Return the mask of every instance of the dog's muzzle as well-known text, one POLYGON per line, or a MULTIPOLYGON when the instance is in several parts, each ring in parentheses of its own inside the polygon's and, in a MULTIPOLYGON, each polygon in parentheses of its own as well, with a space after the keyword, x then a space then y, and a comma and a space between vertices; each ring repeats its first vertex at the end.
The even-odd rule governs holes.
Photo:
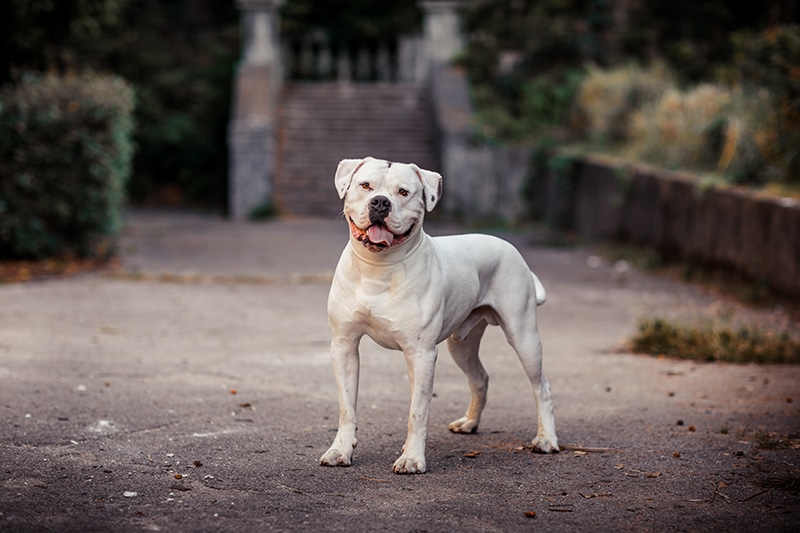
POLYGON ((391 202, 386 196, 379 195, 371 199, 369 205, 369 221, 373 224, 383 223, 384 219, 388 216, 391 210, 391 202))
POLYGON ((348 220, 353 237, 363 244, 367 249, 373 252, 379 252, 391 247, 401 244, 406 241, 413 231, 417 224, 412 224, 410 228, 403 234, 394 234, 384 225, 383 221, 371 223, 369 227, 365 229, 361 229, 354 223, 352 219, 348 220))

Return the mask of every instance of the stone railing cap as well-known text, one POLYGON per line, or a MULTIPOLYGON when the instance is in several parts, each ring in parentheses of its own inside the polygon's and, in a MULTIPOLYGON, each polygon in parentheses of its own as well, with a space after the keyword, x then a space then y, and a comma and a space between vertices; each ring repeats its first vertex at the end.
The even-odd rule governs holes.
POLYGON ((236 0, 237 9, 244 11, 269 11, 277 9, 283 4, 283 0, 236 0))

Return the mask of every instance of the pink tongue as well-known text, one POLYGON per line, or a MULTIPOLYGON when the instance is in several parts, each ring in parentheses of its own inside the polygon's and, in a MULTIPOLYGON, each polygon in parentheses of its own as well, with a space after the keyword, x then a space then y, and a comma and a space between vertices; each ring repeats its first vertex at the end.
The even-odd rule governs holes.
POLYGON ((371 226, 367 230, 367 234, 371 242, 377 244, 384 243, 388 246, 391 246, 394 238, 394 235, 384 227, 376 224, 371 226))

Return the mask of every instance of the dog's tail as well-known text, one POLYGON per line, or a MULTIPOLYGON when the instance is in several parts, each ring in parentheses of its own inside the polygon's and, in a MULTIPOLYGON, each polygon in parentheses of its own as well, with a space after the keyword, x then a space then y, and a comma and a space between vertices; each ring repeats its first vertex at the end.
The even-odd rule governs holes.
POLYGON ((537 305, 542 305, 546 300, 546 291, 543 285, 539 279, 535 274, 536 273, 531 272, 531 273, 535 287, 536 299, 537 305))

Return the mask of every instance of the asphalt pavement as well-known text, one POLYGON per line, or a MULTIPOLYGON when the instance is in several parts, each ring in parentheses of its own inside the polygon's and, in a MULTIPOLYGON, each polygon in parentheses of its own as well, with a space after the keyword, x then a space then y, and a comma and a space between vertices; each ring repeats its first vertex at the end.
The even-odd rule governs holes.
MULTIPOLYGON (((800 374, 798 366, 707 364, 626 353, 622 347, 642 316, 741 316, 766 321, 786 320, 780 308, 750 309, 692 285, 642 272, 627 263, 610 261, 586 246, 550 247, 536 231, 501 233, 518 246, 547 288, 548 300, 539 310, 545 370, 553 390, 561 454, 541 455, 529 451, 536 424, 531 389, 515 356, 496 327, 487 331, 481 357, 490 376, 488 404, 478 434, 450 434, 446 424, 464 414, 469 397, 466 381, 441 345, 427 452, 428 474, 398 477, 391 469, 405 437, 409 393, 404 358, 363 340, 358 445, 350 468, 320 467, 317 461, 333 440, 338 414, 336 390, 328 355, 329 336, 325 306, 331 275, 348 235, 341 219, 286 219, 257 223, 232 222, 217 216, 181 213, 135 212, 130 214, 117 268, 0 287, 0 531, 508 531, 797 531, 800 517, 800 374)), ((432 235, 463 230, 427 224, 432 235)))

